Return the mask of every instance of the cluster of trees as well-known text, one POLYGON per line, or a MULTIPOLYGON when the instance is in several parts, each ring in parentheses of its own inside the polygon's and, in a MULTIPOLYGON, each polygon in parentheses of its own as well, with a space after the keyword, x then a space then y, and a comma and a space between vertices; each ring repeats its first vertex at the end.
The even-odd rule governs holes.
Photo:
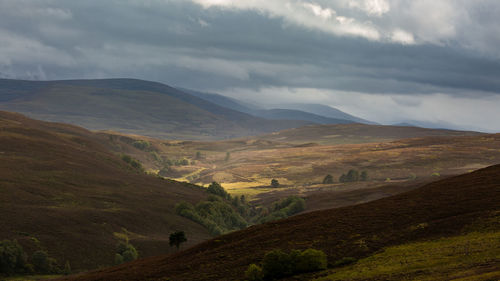
POLYGON ((138 253, 134 246, 127 241, 128 242, 121 242, 117 245, 116 250, 115 258, 114 262, 116 266, 117 265, 135 260, 138 258, 138 253))
POLYGON ((164 161, 164 165, 167 166, 186 166, 190 164, 190 161, 188 159, 184 158, 180 159, 165 159, 164 161))
POLYGON ((214 182, 207 188, 207 192, 211 194, 206 201, 200 202, 194 206, 187 202, 181 202, 176 205, 176 213, 190 219, 206 227, 212 235, 219 235, 227 232, 244 228, 249 224, 244 217, 248 216, 250 207, 246 203, 244 196, 240 197, 232 197, 227 192, 220 184, 214 182))
POLYGON ((359 171, 352 169, 350 170, 349 170, 347 174, 342 174, 339 179, 339 182, 343 183, 348 182, 368 181, 368 174, 366 171, 362 171, 361 174, 359 171))
MULTIPOLYGON (((350 182, 367 181, 368 179, 368 175, 367 171, 362 171, 360 172, 356 170, 352 169, 350 170, 349 170, 347 174, 342 174, 339 178, 339 182, 342 183, 350 182)), ((328 173, 324 178, 322 182, 324 184, 332 184, 334 183, 334 179, 332 175, 328 173)))
POLYGON ((308 249, 303 251, 297 250, 293 250, 288 253, 282 251, 278 249, 270 252, 266 253, 262 262, 262 266, 255 264, 250 264, 245 273, 247 280, 253 281, 270 280, 276 279, 301 273, 323 270, 327 268, 327 256, 322 250, 308 249))
POLYGON ((230 203, 219 197, 215 196, 210 196, 207 201, 203 201, 194 206, 187 202, 182 202, 176 205, 176 210, 177 214, 190 219, 204 226, 213 235, 219 235, 227 232, 244 228, 247 226, 247 222, 230 204, 230 203))
POLYGON ((71 274, 71 268, 69 262, 66 262, 65 266, 61 267, 54 258, 49 257, 48 253, 42 250, 38 250, 33 253, 29 259, 28 256, 24 251, 21 245, 15 240, 12 241, 8 240, 4 240, 0 242, 0 274, 6 275, 21 274, 31 274, 35 273, 40 274, 71 274))
POLYGON ((219 196, 226 199, 231 199, 231 197, 229 193, 218 183, 217 182, 213 182, 208 186, 207 191, 207 192, 214 195, 219 196))
POLYGON ((305 210, 305 200, 297 196, 290 196, 281 200, 273 205, 272 211, 267 214, 263 211, 261 217, 258 221, 260 223, 286 218, 293 215, 305 210))
POLYGON ((202 225, 213 235, 220 235, 232 231, 242 229, 253 223, 260 223, 285 218, 305 210, 305 200, 296 196, 291 196, 280 201, 274 204, 270 210, 264 207, 258 209, 248 203, 244 195, 240 196, 231 196, 218 182, 214 182, 206 189, 210 195, 206 201, 202 201, 195 205, 187 202, 181 202, 176 205, 176 213, 202 225))
POLYGON ((175 171, 170 167, 175 166, 187 166, 191 164, 190 160, 186 159, 187 158, 178 159, 174 159, 162 158, 160 162, 160 163, 163 167, 158 173, 158 175, 163 176, 171 176, 173 171, 175 175, 175 171))
MULTIPOLYGON (((352 169, 350 170, 349 170, 347 174, 342 174, 339 178, 339 182, 343 183, 350 182, 367 181, 368 179, 368 175, 367 171, 362 171, 360 172, 356 170, 352 169)), ((334 183, 334 179, 332 175, 328 173, 324 178, 322 182, 324 184, 332 184, 334 183)))

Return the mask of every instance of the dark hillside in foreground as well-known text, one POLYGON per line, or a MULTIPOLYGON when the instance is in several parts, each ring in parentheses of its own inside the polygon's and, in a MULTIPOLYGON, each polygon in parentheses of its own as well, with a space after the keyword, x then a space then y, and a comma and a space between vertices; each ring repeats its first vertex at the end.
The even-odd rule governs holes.
POLYGON ((147 175, 129 165, 106 147, 125 143, 114 143, 106 135, 93 133, 84 129, 69 125, 36 121, 17 114, 0 111, 0 239, 18 240, 29 254, 38 249, 44 249, 62 265, 68 260, 74 270, 90 269, 113 264, 116 244, 127 236, 143 257, 175 251, 168 245, 170 232, 183 230, 187 233, 190 246, 210 238, 208 232, 201 226, 175 214, 174 205, 181 200, 195 203, 206 198, 206 192, 195 186, 162 179, 147 175))
POLYGON ((27 81, 0 79, 0 109, 19 112, 34 118, 49 121, 70 123, 94 130, 113 130, 126 133, 173 139, 199 139, 212 140, 254 135, 311 124, 311 122, 288 120, 268 120, 237 111, 232 109, 226 108, 160 83, 131 79, 74 80, 56 81, 27 81))
POLYGON ((438 181, 406 193, 360 205, 307 213, 283 220, 260 225, 219 237, 173 255, 146 259, 121 266, 102 270, 66 279, 69 280, 241 280, 248 265, 260 261, 265 253, 273 249, 299 249, 310 248, 321 249, 327 253, 330 264, 344 257, 364 257, 376 252, 384 247, 425 239, 432 239, 459 234, 467 231, 466 227, 494 216, 500 211, 500 182, 498 178, 500 171, 500 164, 467 174, 438 181))

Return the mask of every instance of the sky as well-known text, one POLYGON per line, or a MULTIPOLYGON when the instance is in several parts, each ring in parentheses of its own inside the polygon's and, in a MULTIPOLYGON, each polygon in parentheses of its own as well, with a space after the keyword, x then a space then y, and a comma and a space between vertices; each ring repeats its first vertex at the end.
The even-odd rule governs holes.
POLYGON ((284 103, 318 103, 332 106, 365 119, 385 124, 390 124, 413 120, 426 124, 490 132, 500 132, 500 22, 500 0, 222 0, 0 0, 0 77, 7 78, 41 80, 97 78, 135 78, 161 82, 174 86, 221 94, 270 107, 277 107, 284 103))

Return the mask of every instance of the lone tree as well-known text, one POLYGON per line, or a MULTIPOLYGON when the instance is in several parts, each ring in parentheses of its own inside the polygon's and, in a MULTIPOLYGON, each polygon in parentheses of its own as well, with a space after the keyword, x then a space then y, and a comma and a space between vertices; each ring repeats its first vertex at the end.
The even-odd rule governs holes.
POLYGON ((178 232, 171 233, 169 237, 169 244, 170 246, 174 246, 175 245, 178 250, 180 246, 180 245, 185 242, 187 241, 184 231, 176 231, 178 232))
POLYGON ((271 187, 277 188, 278 187, 279 187, 280 184, 279 184, 278 180, 274 179, 272 179, 271 182, 271 187))
POLYGON ((333 176, 329 174, 328 175, 327 174, 323 180, 323 184, 333 184, 333 176))
POLYGON ((359 172, 356 170, 350 169, 352 170, 349 170, 346 177, 348 182, 355 182, 359 181, 359 172))

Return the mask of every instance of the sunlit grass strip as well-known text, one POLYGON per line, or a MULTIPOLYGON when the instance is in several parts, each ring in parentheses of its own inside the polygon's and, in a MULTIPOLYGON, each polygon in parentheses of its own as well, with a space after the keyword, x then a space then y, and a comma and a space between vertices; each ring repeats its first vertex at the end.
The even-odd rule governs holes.
POLYGON ((487 274, 473 271, 477 265, 492 264, 500 265, 500 231, 491 233, 473 233, 465 235, 426 242, 419 242, 386 248, 384 252, 363 259, 354 265, 335 270, 332 274, 316 281, 337 280, 363 280, 367 279, 388 280, 396 280, 402 276, 412 276, 419 280, 439 280, 445 276, 456 278, 464 278, 463 280, 483 280, 477 279, 480 275, 488 278, 500 272, 487 274), (475 279, 465 278, 475 274, 475 279))

